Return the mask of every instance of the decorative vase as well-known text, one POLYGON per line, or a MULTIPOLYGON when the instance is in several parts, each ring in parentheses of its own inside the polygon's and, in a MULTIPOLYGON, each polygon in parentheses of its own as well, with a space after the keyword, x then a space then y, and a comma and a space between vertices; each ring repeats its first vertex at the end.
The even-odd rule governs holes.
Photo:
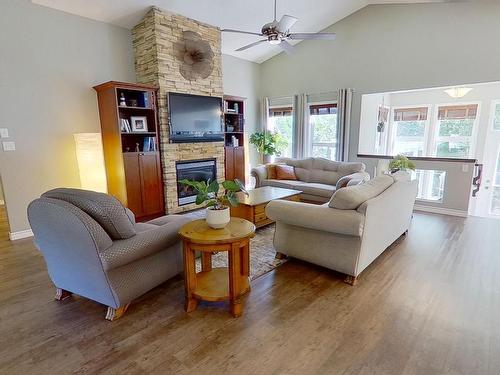
POLYGON ((217 229, 221 229, 227 226, 230 221, 230 211, 229 207, 225 207, 224 209, 220 210, 213 209, 213 207, 206 208, 206 221, 208 225, 212 228, 217 229))
POLYGON ((272 155, 264 154, 263 155, 263 160, 264 164, 268 164, 272 162, 272 155))

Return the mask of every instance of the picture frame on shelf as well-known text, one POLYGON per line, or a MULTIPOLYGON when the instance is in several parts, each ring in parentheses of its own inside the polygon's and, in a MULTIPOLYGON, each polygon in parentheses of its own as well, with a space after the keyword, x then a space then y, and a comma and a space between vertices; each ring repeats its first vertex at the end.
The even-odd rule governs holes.
POLYGON ((130 120, 131 124, 131 128, 132 132, 148 132, 147 120, 147 116, 131 116, 130 120))

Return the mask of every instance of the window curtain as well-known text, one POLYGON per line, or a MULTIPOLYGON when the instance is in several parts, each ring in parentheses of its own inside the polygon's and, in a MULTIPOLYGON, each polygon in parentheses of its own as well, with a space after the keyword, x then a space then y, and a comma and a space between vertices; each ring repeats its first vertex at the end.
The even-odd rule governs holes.
POLYGON ((300 94, 294 95, 293 108, 294 134, 295 144, 294 142, 293 157, 296 158, 303 158, 306 153, 307 141, 310 134, 308 124, 308 114, 306 109, 307 101, 306 94, 300 94))
POLYGON ((351 117, 352 101, 353 89, 340 89, 338 95, 338 114, 337 118, 338 120, 339 142, 339 146, 337 150, 337 160, 342 161, 348 161, 349 155, 349 143, 350 125, 351 117))
POLYGON ((264 97, 261 102, 260 127, 257 131, 266 131, 268 127, 269 119, 269 104, 270 102, 268 97, 264 97))

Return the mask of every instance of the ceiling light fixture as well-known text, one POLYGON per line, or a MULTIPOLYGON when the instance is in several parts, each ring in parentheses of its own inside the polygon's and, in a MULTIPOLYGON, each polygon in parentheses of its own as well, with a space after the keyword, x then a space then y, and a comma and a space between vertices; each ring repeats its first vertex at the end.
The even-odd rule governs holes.
POLYGON ((474 90, 472 88, 464 87, 454 87, 443 91, 446 93, 452 98, 457 99, 457 98, 461 98, 468 94, 471 90, 474 90))

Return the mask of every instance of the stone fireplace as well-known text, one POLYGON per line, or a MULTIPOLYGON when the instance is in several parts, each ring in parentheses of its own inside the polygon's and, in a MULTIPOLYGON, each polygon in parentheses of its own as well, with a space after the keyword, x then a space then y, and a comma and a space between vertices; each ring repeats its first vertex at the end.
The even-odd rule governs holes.
POLYGON ((167 12, 154 7, 148 12, 140 23, 134 27, 132 31, 137 81, 141 83, 153 84, 158 87, 158 108, 160 128, 160 146, 162 154, 162 161, 165 192, 165 204, 167 213, 173 213, 190 210, 197 206, 193 203, 179 205, 179 194, 177 182, 177 164, 183 162, 204 159, 210 159, 215 161, 216 177, 219 182, 224 181, 224 142, 190 143, 170 143, 167 101, 167 93, 171 92, 222 97, 223 93, 222 86, 221 43, 220 32, 218 28, 178 15, 167 12), (214 54, 212 74, 204 79, 188 80, 180 74, 180 62, 174 52, 176 43, 182 42, 183 31, 193 31, 199 34, 201 38, 209 43, 214 54))
POLYGON ((185 179, 197 181, 213 181, 216 177, 216 159, 203 159, 205 160, 184 161, 176 162, 176 166, 178 198, 178 204, 181 206, 195 202, 197 193, 195 192, 193 188, 179 183, 178 181, 185 179))

